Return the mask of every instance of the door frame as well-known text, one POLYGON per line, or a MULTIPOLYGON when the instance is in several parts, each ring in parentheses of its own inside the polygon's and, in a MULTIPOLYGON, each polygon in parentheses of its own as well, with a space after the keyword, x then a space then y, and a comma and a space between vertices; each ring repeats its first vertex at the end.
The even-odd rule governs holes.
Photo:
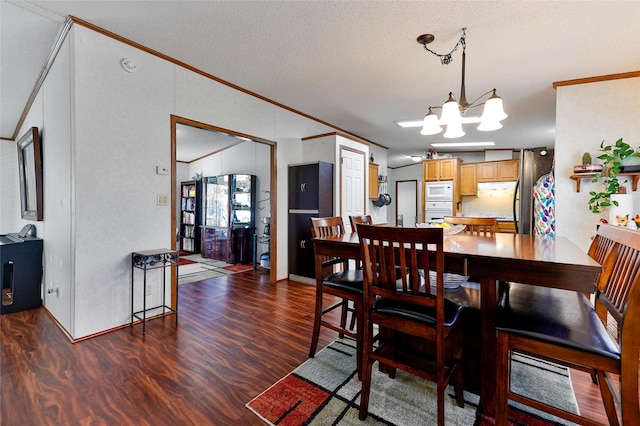
MULTIPOLYGON (((170 114, 171 132, 171 236, 171 250, 177 249, 175 234, 177 223, 176 211, 177 195, 176 191, 177 179, 176 154, 176 125, 181 124, 206 130, 211 130, 225 133, 243 138, 249 139, 255 143, 267 144, 270 148, 270 197, 272 201, 270 204, 270 233, 272 237, 270 241, 270 281, 275 283, 277 275, 277 238, 272 238, 277 236, 277 172, 277 142, 251 135, 178 116, 170 114)), ((172 306, 174 310, 177 305, 177 289, 178 283, 175 274, 172 274, 172 306)))
POLYGON ((395 225, 398 226, 398 212, 399 198, 398 194, 399 194, 398 184, 401 183, 411 183, 411 182, 415 183, 415 191, 416 195, 415 202, 415 211, 416 215, 415 218, 415 222, 418 223, 418 182, 415 178, 410 180, 399 180, 395 182, 395 200, 396 198, 395 207, 395 225))
POLYGON ((342 151, 345 150, 362 156, 363 172, 363 192, 363 214, 366 214, 367 202, 367 170, 365 170, 365 166, 368 164, 366 160, 367 156, 366 152, 352 147, 343 145, 341 143, 340 147, 339 158, 340 162, 339 175, 340 188, 339 193, 339 212, 336 216, 342 216, 342 194, 343 190, 342 185, 342 151))

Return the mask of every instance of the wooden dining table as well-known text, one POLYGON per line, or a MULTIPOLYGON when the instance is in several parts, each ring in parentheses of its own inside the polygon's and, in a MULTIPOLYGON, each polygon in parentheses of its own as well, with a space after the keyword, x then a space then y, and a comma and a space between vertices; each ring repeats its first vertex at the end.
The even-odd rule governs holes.
MULTIPOLYGON (((517 234, 498 233, 491 237, 460 234, 444 237, 445 268, 449 272, 470 276, 480 282, 480 324, 482 348, 480 355, 480 385, 479 389, 482 411, 491 416, 495 414, 495 373, 496 335, 494 327, 497 309, 497 289, 499 281, 514 282, 570 290, 585 293, 595 293, 596 274, 602 270, 602 266, 565 237, 548 237, 517 234)), ((333 256, 361 260, 360 246, 357 233, 353 232, 340 235, 314 238, 314 246, 316 261, 324 256, 333 256)))

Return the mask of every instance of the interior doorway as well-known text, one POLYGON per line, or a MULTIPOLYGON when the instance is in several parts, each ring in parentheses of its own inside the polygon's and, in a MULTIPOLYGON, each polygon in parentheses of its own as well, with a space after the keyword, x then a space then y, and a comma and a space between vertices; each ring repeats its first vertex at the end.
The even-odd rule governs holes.
MULTIPOLYGON (((206 156, 212 156, 242 143, 250 142, 268 147, 269 157, 268 172, 268 190, 264 190, 270 201, 268 210, 269 224, 269 231, 272 236, 277 235, 277 212, 276 205, 277 193, 276 152, 277 146, 276 142, 226 129, 212 125, 172 115, 171 120, 171 180, 172 184, 171 197, 172 212, 171 217, 171 232, 174 237, 178 226, 178 211, 179 197, 178 188, 179 184, 177 171, 179 162, 202 160, 206 156), (204 144, 206 154, 193 153, 186 157, 182 156, 185 150, 193 149, 194 146, 186 147, 187 142, 179 137, 179 130, 182 130, 187 127, 190 131, 199 131, 209 137, 206 141, 198 140, 197 144, 204 144), (182 153, 179 160, 178 152, 182 153)), ((277 275, 277 238, 271 238, 269 250, 270 254, 270 280, 275 283, 277 275)), ((262 223, 256 223, 256 234, 262 234, 262 223)), ((172 237, 172 250, 179 249, 176 239, 172 237)), ((260 256, 261 248, 257 247, 257 256, 260 256)), ((177 290, 177 281, 172 286, 177 290)), ((257 202, 266 197, 258 197, 257 202)), ((171 293, 177 296, 177 291, 171 293)))
POLYGON ((415 227, 417 219, 417 180, 404 180, 396 182, 396 226, 401 227, 415 227))
POLYGON ((350 227, 349 216, 359 216, 365 214, 365 159, 367 153, 343 146, 340 149, 340 161, 341 165, 340 170, 340 208, 341 212, 335 216, 342 215, 344 223, 346 227, 350 227))

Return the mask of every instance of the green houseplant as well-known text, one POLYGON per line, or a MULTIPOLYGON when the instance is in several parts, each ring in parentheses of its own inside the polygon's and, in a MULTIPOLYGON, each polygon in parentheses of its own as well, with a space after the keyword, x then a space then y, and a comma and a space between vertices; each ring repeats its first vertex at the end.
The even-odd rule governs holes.
MULTIPOLYGON (((597 158, 603 161, 604 166, 603 171, 595 175, 592 182, 597 182, 602 178, 603 189, 598 192, 594 191, 590 191, 591 198, 588 202, 589 208, 593 213, 601 213, 604 209, 612 204, 611 199, 611 195, 619 192, 621 188, 621 183, 618 178, 620 171, 620 167, 624 159, 631 156, 640 156, 640 152, 635 151, 630 145, 625 143, 621 137, 614 145, 605 145, 604 139, 600 145, 600 150, 601 154, 597 158)), ((613 200, 613 204, 617 206, 617 202, 613 200)))

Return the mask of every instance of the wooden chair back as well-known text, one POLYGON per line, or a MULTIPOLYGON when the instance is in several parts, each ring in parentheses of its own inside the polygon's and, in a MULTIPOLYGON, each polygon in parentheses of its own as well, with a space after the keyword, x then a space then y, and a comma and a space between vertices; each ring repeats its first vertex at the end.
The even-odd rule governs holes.
POLYGON ((357 232, 357 225, 360 224, 366 224, 368 225, 373 224, 372 219, 370 215, 361 215, 357 216, 349 216, 350 223, 352 232, 357 232))
MULTIPOLYGON (((339 216, 335 217, 326 217, 310 218, 312 235, 313 238, 330 236, 341 235, 345 233, 345 229, 342 217, 339 216)), ((326 275, 336 272, 335 267, 337 265, 341 265, 341 269, 345 270, 349 269, 349 260, 335 257, 325 256, 322 262, 322 267, 326 275)))
POLYGON ((451 315, 451 306, 444 296, 444 257, 442 228, 405 228, 358 225, 358 231, 364 275, 364 353, 360 419, 366 419, 370 392, 372 363, 376 361, 392 369, 399 368, 436 383, 438 398, 438 424, 444 424, 444 393, 449 381, 454 385, 458 405, 462 407, 464 403, 462 392, 462 322, 459 315, 451 315), (413 349, 406 348, 407 357, 403 356, 405 349, 395 335, 412 335, 424 343, 432 352, 428 355, 417 356, 413 349), (376 323, 382 331, 376 348, 374 344, 373 327, 376 323))
POLYGON ((463 217, 458 216, 454 217, 445 217, 443 222, 451 224, 462 224, 466 226, 463 232, 472 235, 476 235, 491 236, 495 235, 497 226, 497 219, 494 217, 463 217))
POLYGON ((344 223, 343 223, 342 217, 327 217, 311 218, 312 237, 322 237, 334 235, 341 235, 345 233, 344 223))
MULTIPOLYGON (((507 420, 501 408, 506 408, 506 397, 580 424, 590 424, 578 415, 565 412, 541 402, 524 399, 508 390, 506 370, 507 351, 525 351, 533 356, 539 356, 554 362, 591 372, 596 376, 609 423, 618 426, 620 417, 624 425, 635 424, 640 417, 639 382, 640 352, 640 254, 640 232, 609 225, 601 225, 588 253, 601 264, 603 269, 596 282, 595 308, 589 302, 561 304, 563 312, 555 312, 541 309, 539 319, 549 323, 563 324, 563 317, 581 318, 580 330, 575 330, 575 338, 571 338, 571 333, 563 333, 559 337, 550 329, 531 334, 521 335, 518 330, 518 325, 506 321, 498 327, 498 363, 496 425, 504 425, 507 420), (606 334, 611 332, 606 323, 607 315, 617 321, 618 331, 610 340, 606 334), (568 345, 563 340, 574 342, 568 345), (615 412, 618 405, 619 413, 615 412)), ((554 303, 570 299, 560 293, 547 291, 544 306, 553 306, 554 303)), ((539 289, 527 291, 539 295, 539 289)))
POLYGON ((437 292, 438 285, 443 285, 444 258, 443 249, 443 233, 441 228, 404 228, 368 226, 360 225, 358 234, 361 242, 361 246, 365 281, 365 298, 371 305, 379 295, 390 300, 411 303, 422 306, 437 307, 436 292, 439 299, 444 300, 444 292, 437 292), (421 272, 430 270, 435 271, 436 277, 436 282, 430 281, 430 274, 421 272), (424 244, 433 244, 434 251, 423 250, 424 244), (397 273, 398 269, 403 270, 402 274, 397 273))

